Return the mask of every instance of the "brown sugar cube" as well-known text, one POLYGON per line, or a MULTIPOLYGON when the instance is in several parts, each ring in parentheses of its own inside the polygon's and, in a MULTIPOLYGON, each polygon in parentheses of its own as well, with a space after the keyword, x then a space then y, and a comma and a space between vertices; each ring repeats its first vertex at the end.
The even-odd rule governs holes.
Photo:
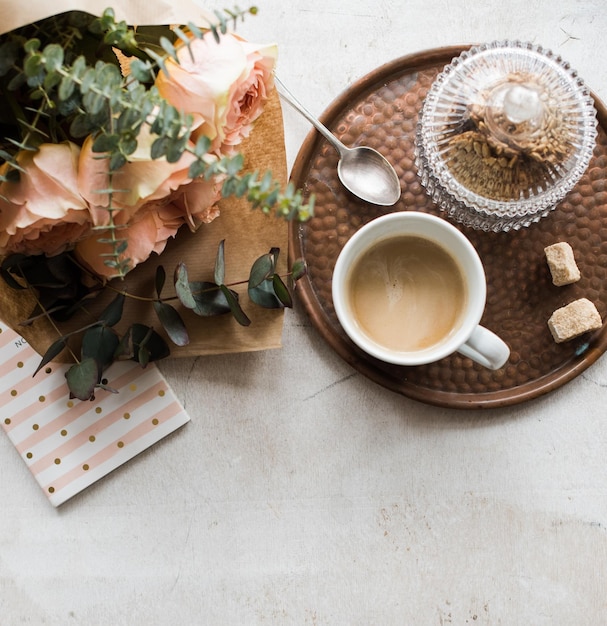
POLYGON ((586 332, 596 330, 602 327, 602 322, 600 314, 593 303, 585 298, 581 298, 572 302, 565 306, 555 310, 548 321, 548 325, 551 332, 556 343, 561 343, 574 338, 586 332))
POLYGON ((564 286, 575 282, 580 279, 580 273, 575 260, 571 246, 566 242, 560 242, 549 246, 544 249, 546 257, 552 277, 553 284, 557 286, 564 286))

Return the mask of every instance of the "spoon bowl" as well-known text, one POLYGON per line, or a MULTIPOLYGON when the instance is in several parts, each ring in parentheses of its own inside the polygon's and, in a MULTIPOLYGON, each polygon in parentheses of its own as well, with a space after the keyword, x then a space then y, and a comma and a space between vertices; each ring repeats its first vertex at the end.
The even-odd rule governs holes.
POLYGON ((392 165, 377 151, 367 146, 347 147, 340 141, 315 117, 298 101, 276 76, 275 80, 280 96, 309 121, 337 151, 340 156, 337 169, 338 177, 346 189, 364 201, 381 206, 393 206, 399 199, 401 194, 400 181, 392 165))

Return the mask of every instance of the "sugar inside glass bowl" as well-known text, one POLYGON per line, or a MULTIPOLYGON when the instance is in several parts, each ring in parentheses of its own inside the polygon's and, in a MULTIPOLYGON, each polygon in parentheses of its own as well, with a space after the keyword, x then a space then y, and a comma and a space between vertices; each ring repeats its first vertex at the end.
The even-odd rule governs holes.
POLYGON ((516 41, 498 41, 474 47, 454 59, 435 79, 424 101, 416 133, 416 162, 422 183, 438 206, 456 220, 469 226, 488 231, 504 231, 525 227, 547 215, 574 186, 588 167, 596 140, 597 124, 594 102, 589 90, 568 63, 542 47, 516 41))

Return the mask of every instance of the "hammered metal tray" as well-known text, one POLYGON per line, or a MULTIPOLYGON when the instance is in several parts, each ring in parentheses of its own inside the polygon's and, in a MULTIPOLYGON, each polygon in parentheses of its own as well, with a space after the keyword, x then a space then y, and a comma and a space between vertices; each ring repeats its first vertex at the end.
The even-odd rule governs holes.
POLYGON ((490 371, 457 354, 427 366, 405 367, 382 363, 360 351, 343 332, 334 313, 331 294, 332 269, 343 245, 360 226, 388 211, 416 210, 445 216, 429 199, 419 181, 414 161, 415 128, 423 99, 437 74, 467 47, 455 46, 431 50, 397 59, 366 75, 341 94, 320 118, 347 145, 367 144, 383 153, 395 167, 401 181, 402 195, 398 203, 386 210, 357 200, 342 187, 336 175, 337 153, 313 130, 304 141, 292 171, 293 184, 316 197, 315 216, 305 224, 290 224, 290 258, 305 257, 310 274, 298 283, 298 294, 313 324, 331 347, 360 373, 381 385, 410 398, 433 405, 456 408, 485 408, 509 406, 539 397, 569 382, 596 361, 607 348, 607 328, 560 345, 554 342, 546 322, 554 310, 582 296, 593 301, 605 321, 607 315, 607 109, 595 96, 599 124, 597 144, 589 168, 578 184, 549 216, 523 230, 506 233, 488 233, 454 224, 469 237, 483 261, 487 276, 487 306, 481 323, 501 336, 511 348, 510 361, 499 371, 490 371), (553 287, 543 249, 556 241, 570 242, 583 278, 576 283, 565 287, 553 287))

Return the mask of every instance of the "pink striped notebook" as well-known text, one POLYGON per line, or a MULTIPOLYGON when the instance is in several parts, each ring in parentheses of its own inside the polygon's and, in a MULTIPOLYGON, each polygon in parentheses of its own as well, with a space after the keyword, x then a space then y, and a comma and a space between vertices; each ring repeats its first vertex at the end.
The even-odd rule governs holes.
POLYGON ((1 425, 52 504, 58 506, 133 457, 189 421, 189 417, 160 372, 153 364, 144 369, 134 362, 116 362, 108 372, 111 386, 120 392, 115 394, 100 390, 94 402, 70 400, 64 375, 70 365, 53 363, 32 377, 41 357, 13 330, 0 323, 0 404, 2 408, 1 425))

